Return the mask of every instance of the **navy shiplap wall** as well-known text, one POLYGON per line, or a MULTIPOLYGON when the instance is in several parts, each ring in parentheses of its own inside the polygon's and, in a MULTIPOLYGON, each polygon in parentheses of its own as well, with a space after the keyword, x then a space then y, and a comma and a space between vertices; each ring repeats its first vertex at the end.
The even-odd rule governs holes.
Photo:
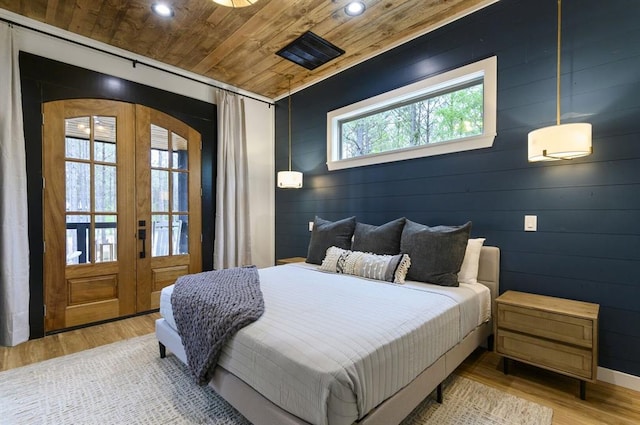
MULTIPOLYGON (((309 239, 307 224, 316 214, 329 220, 354 215, 362 222, 380 224, 401 216, 430 225, 473 222, 472 237, 487 237, 487 243, 501 248, 501 291, 512 289, 600 303, 600 366, 640 376, 640 201, 640 25, 640 2, 627 0, 564 0, 563 5, 562 98, 563 122, 586 121, 593 123, 594 154, 582 159, 549 163, 527 163, 527 132, 555 122, 556 0, 506 0, 493 5, 293 95, 293 169, 305 172, 303 190, 276 190, 276 257, 305 256, 309 239), (498 135, 492 148, 339 171, 326 171, 326 112, 492 55, 498 56, 498 135), (538 215, 538 233, 523 232, 524 214, 538 215)), ((276 164, 278 170, 287 168, 287 104, 284 98, 276 108, 276 164)))

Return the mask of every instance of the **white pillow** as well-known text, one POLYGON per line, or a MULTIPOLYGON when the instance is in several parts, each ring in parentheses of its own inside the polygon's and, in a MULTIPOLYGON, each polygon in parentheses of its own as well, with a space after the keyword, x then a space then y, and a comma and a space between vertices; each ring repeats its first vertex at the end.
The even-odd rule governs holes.
POLYGON ((478 283, 477 279, 479 267, 479 260, 481 249, 486 238, 477 238, 468 240, 464 258, 459 272, 458 273, 458 283, 466 283, 473 284, 478 283))

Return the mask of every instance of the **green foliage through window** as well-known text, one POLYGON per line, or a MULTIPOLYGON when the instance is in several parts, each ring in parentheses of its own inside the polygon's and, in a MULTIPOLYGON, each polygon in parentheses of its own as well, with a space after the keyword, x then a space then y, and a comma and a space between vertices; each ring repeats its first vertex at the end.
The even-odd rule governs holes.
POLYGON ((364 115, 340 121, 340 158, 345 159, 460 139, 483 134, 483 82, 476 80, 462 87, 457 87, 452 90, 433 94, 382 110, 374 111, 364 115))
POLYGON ((494 56, 449 70, 327 112, 327 167, 329 171, 407 160, 492 147, 496 136, 497 96, 497 57, 494 56))

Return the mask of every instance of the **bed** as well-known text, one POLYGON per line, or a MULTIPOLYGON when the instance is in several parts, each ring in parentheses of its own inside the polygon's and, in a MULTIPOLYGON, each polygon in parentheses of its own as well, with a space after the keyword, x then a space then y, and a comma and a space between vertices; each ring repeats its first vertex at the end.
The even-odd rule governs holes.
MULTIPOLYGON (((449 288, 409 281, 401 285, 318 271, 317 266, 299 263, 260 269, 260 279, 265 301, 265 314, 257 321, 239 331, 224 348, 210 386, 254 424, 313 424, 317 425, 374 424, 398 424, 473 351, 491 336, 493 303, 498 292, 499 270, 499 248, 484 245, 480 252, 478 283, 449 288), (322 323, 319 329, 308 332, 311 322, 322 323), (372 307, 383 302, 384 314, 372 307), (426 325, 426 317, 437 325, 426 325), (312 293, 319 284, 323 290, 312 293), (337 296, 331 288, 338 288, 337 296), (337 318, 347 311, 345 318, 337 318)), ((172 316, 170 299, 172 287, 163 289, 161 297, 161 318, 156 321, 156 332, 162 358, 167 349, 186 364, 186 355, 172 316)))

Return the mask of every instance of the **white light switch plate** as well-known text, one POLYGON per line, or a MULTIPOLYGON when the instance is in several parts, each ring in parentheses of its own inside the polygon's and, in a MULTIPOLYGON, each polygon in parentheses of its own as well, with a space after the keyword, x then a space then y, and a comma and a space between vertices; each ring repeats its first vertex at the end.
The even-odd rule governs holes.
POLYGON ((533 215, 525 215, 524 220, 524 230, 526 231, 530 231, 534 232, 537 231, 537 216, 533 215))

